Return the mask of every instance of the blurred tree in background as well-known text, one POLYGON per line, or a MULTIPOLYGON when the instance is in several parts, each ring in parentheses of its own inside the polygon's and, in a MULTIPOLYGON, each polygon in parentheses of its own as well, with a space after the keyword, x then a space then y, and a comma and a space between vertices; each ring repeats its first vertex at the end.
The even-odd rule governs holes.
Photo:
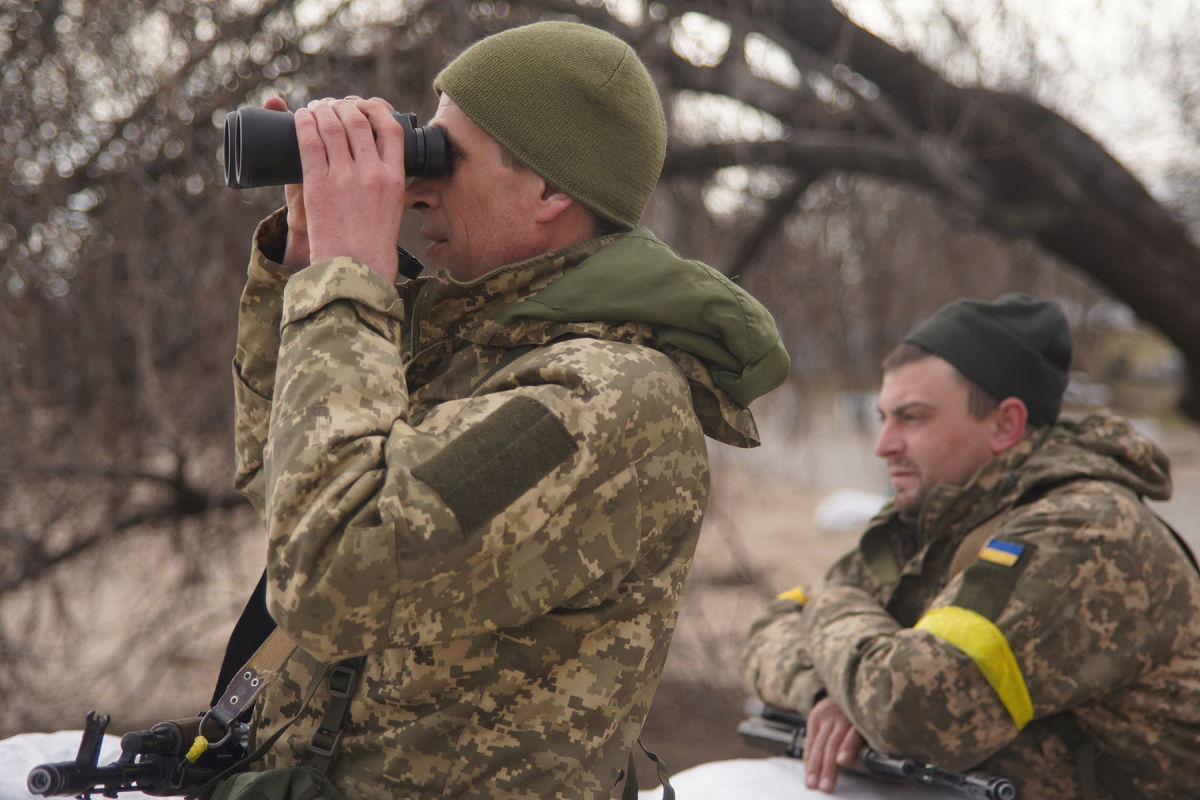
MULTIPOLYGON (((107 702, 145 722, 162 713, 190 713, 209 693, 217 651, 261 565, 256 522, 232 490, 230 359, 247 245, 256 222, 281 202, 278 188, 233 192, 222 185, 222 121, 228 111, 278 93, 294 106, 321 96, 378 95, 427 119, 435 107, 431 79, 445 62, 483 34, 546 17, 577 19, 609 29, 632 43, 660 83, 672 130, 667 165, 645 221, 676 249, 722 269, 762 297, 776 316, 793 356, 796 386, 867 388, 875 382, 877 359, 915 320, 953 297, 1019 290, 1062 299, 1085 347, 1090 324, 1126 307, 1169 337, 1192 369, 1183 402, 1190 415, 1200 414, 1200 254, 1179 217, 1090 136, 1020 87, 953 82, 938 66, 863 29, 829 0, 467 2, 463 0, 127 0, 118 7, 81 0, 10 0, 0 11, 0 606, 0 733, 78 723, 62 715, 107 702), (201 678, 186 690, 152 678, 192 664, 201 678), (69 667, 77 685, 64 687, 56 667, 69 667), (122 620, 97 632, 95 619, 122 620), (78 665, 99 666, 92 682, 78 665)), ((1199 80, 1193 68, 1176 85, 1179 114, 1194 121, 1199 80)), ((974 47, 958 19, 940 17, 959 58, 974 47)), ((1167 54, 1194 66, 1185 41, 1167 54)), ((419 253, 414 226, 403 241, 419 253)), ((1179 199, 1195 182, 1178 180, 1179 199)))

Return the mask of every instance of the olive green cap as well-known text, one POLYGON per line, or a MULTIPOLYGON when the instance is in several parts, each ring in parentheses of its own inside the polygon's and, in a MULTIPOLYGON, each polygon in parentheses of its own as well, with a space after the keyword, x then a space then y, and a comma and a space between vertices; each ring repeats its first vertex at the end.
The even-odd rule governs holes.
POLYGON ((1060 412, 1072 356, 1072 344, 1069 326, 1060 308, 1054 302, 1037 300, 1023 294, 1008 294, 992 302, 967 299, 956 300, 944 306, 908 334, 905 341, 919 346, 951 363, 965 376, 997 400, 1014 396, 1025 402, 1031 423, 1042 425, 1054 423, 1060 412))
POLYGON ((434 80, 435 91, 448 94, 470 119, 548 182, 584 204, 602 218, 630 229, 636 226, 659 177, 666 152, 666 123, 659 95, 648 71, 627 43, 606 32, 584 24, 553 21, 512 28, 480 40, 447 65, 434 80))

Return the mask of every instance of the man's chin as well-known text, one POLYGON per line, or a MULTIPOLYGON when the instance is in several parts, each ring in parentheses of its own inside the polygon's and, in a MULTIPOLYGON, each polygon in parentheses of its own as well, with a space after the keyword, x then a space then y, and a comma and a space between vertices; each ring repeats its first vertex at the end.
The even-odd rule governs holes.
POLYGON ((440 267, 446 254, 447 244, 445 240, 431 240, 426 246, 423 252, 422 261, 429 266, 440 267))
POLYGON ((893 498, 893 504, 896 510, 901 517, 907 520, 915 519, 919 512, 923 499, 923 494, 921 495, 897 491, 893 498))

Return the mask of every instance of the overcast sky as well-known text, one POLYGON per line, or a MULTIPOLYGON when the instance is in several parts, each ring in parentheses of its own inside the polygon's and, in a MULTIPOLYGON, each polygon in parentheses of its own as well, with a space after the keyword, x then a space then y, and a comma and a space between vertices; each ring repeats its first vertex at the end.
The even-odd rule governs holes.
MULTIPOLYGON (((858 23, 891 42, 916 51, 928 64, 941 67, 958 83, 978 82, 997 88, 1027 87, 1037 99, 1079 124, 1161 196, 1169 167, 1181 156, 1196 165, 1196 135, 1186 129, 1176 111, 1178 103, 1170 90, 1180 82, 1170 57, 1170 47, 1196 39, 1196 0, 871 0, 838 0, 839 5, 858 23), (939 15, 944 7, 960 20, 977 53, 967 55, 953 41, 952 29, 939 15)), ((1195 72, 1196 55, 1183 62, 1195 72)))

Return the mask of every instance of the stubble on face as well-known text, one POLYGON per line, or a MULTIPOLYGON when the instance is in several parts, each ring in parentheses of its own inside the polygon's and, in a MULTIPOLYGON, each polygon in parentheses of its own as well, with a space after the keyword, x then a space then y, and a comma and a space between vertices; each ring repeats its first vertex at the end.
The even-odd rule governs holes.
POLYGON ((890 460, 887 465, 894 492, 893 503, 901 517, 910 521, 915 520, 928 493, 928 489, 917 465, 908 459, 898 458, 890 460))
POLYGON ((442 94, 437 112, 429 123, 445 130, 452 161, 448 174, 437 179, 417 178, 409 185, 408 206, 422 215, 421 236, 428 241, 423 257, 429 265, 446 269, 458 280, 472 280, 498 268, 539 254, 541 250, 532 222, 532 204, 540 194, 544 182, 532 171, 514 162, 505 149, 470 119, 448 95, 442 94))
POLYGON ((875 446, 876 455, 885 460, 894 491, 893 504, 902 517, 909 520, 915 519, 932 489, 938 485, 964 485, 993 454, 990 448, 990 420, 972 417, 968 409, 968 384, 952 366, 938 357, 932 356, 901 365, 885 373, 879 396, 881 430, 875 446))

